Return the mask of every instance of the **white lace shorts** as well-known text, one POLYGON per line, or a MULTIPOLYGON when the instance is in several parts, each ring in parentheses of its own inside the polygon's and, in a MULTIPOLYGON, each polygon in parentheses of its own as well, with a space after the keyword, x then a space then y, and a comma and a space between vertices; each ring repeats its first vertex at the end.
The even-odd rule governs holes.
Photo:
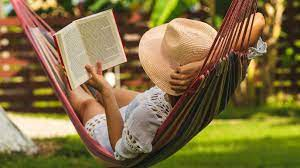
MULTIPOLYGON (((105 114, 99 114, 88 120, 89 121, 85 124, 85 128, 92 137, 94 139, 103 147, 105 148, 112 153, 114 153, 113 152, 109 139, 108 131, 107 127, 106 116, 105 114)), ((127 106, 123 106, 125 107, 120 108, 120 112, 123 119, 124 122, 125 117, 125 113, 127 106)))

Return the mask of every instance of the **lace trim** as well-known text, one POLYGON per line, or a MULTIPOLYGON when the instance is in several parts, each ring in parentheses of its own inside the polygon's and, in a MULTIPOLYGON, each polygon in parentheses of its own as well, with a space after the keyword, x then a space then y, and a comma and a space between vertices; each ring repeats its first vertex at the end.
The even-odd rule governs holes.
POLYGON ((116 152, 115 150, 114 155, 117 161, 118 160, 124 160, 132 158, 135 158, 138 153, 142 153, 146 152, 142 150, 141 146, 136 139, 136 138, 131 135, 129 130, 128 130, 126 125, 125 124, 123 131, 123 135, 121 136, 125 139, 121 139, 117 142, 116 147, 116 152), (122 156, 119 152, 118 154, 118 150, 122 150, 120 151, 125 152, 124 155, 126 156, 122 156), (120 147, 120 145, 125 145, 122 147, 120 147), (122 151, 123 150, 125 151, 122 151), (127 155, 128 154, 130 155, 127 155))
POLYGON ((127 159, 124 158, 116 152, 114 154, 116 160, 122 161, 127 159))
MULTIPOLYGON (((160 123, 162 124, 162 122, 166 119, 170 112, 172 107, 171 106, 165 99, 165 94, 162 90, 157 87, 152 87, 149 91, 145 92, 147 99, 145 99, 144 105, 147 106, 146 108, 151 110, 155 115, 160 123)), ((152 148, 148 147, 144 147, 144 148, 140 145, 137 139, 133 136, 125 125, 124 130, 126 141, 126 142, 128 146, 132 152, 137 153, 147 153, 151 152, 152 148)))
POLYGON ((130 152, 137 153, 143 153, 143 151, 140 144, 138 143, 137 139, 133 136, 132 136, 130 132, 127 128, 126 126, 124 129, 125 137, 125 139, 129 148, 132 151, 130 152))
POLYGON ((106 117, 105 114, 99 114, 97 115, 91 119, 85 124, 85 128, 89 134, 90 134, 93 138, 95 134, 94 130, 95 131, 96 126, 100 124, 101 122, 105 122, 106 121, 106 117))
POLYGON ((123 157, 117 152, 117 149, 118 151, 117 146, 119 146, 122 141, 122 139, 119 139, 117 142, 114 154, 116 160, 122 161, 127 159, 123 157))
POLYGON ((171 110, 172 106, 166 101, 165 96, 166 93, 164 92, 156 86, 157 87, 153 87, 152 93, 149 97, 149 100, 144 104, 147 106, 154 112, 157 118, 160 122, 162 122, 166 119, 169 114, 171 110))
POLYGON ((253 59, 257 57, 261 56, 266 53, 267 53, 267 43, 263 41, 261 37, 260 37, 255 47, 250 47, 248 53, 248 59, 253 59))

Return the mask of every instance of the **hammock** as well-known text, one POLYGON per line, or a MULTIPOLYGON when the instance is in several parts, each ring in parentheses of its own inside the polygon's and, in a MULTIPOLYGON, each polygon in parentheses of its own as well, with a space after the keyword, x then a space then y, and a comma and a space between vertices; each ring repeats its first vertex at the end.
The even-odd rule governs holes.
POLYGON ((111 167, 148 167, 167 158, 180 149, 211 122, 214 117, 223 111, 233 93, 239 84, 244 78, 249 63, 245 52, 236 52, 233 50, 237 45, 238 38, 249 39, 251 33, 246 34, 247 31, 241 31, 244 26, 251 30, 253 25, 254 16, 257 6, 257 0, 233 0, 217 36, 211 48, 209 55, 206 59, 204 65, 201 69, 199 74, 186 92, 179 100, 168 117, 157 132, 153 144, 153 149, 151 153, 141 155, 137 158, 131 160, 121 161, 115 160, 113 155, 95 141, 86 131, 76 114, 65 94, 65 86, 55 66, 61 62, 53 44, 53 40, 52 35, 56 32, 28 7, 25 0, 11 0, 17 15, 27 36, 32 44, 44 69, 47 74, 54 89, 64 108, 71 120, 85 145, 92 155, 99 160, 105 165, 111 167), (38 29, 42 34, 36 34, 34 29, 38 29), (37 36, 43 36, 43 40, 37 36), (246 18, 247 22, 243 22, 246 18))

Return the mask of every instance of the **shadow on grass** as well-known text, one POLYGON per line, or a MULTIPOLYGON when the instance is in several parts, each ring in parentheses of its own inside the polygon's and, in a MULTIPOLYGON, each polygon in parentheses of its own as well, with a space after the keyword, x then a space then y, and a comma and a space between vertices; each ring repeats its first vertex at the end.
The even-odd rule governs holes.
POLYGON ((242 140, 227 141, 209 142, 200 143, 192 142, 188 144, 185 148, 169 159, 154 167, 161 168, 176 167, 180 167, 219 168, 271 168, 300 168, 300 162, 299 158, 300 154, 300 136, 296 136, 292 137, 272 138, 272 137, 255 140, 246 139, 242 140))
POLYGON ((44 168, 97 168, 101 167, 97 161, 93 158, 91 156, 85 148, 78 136, 70 136, 63 138, 59 138, 39 140, 34 140, 38 145, 40 149, 39 154, 34 156, 26 156, 22 154, 0 155, 1 168, 44 168))
MULTIPOLYGON (((180 151, 169 159, 153 167, 160 168, 178 167, 183 168, 222 168, 276 168, 295 168, 300 167, 300 162, 299 158, 300 154, 300 136, 293 136, 291 137, 285 137, 277 138, 269 137, 257 140, 253 139, 228 140, 224 140, 209 142, 199 142, 193 141, 180 151)), ((43 149, 39 155, 33 156, 25 156, 21 154, 5 155, 0 156, 1 168, 16 168, 20 167, 33 168, 50 168, 54 167, 63 168, 75 168, 80 167, 89 168, 100 167, 98 163, 87 152, 77 136, 73 136, 65 138, 60 138, 48 140, 38 140, 37 143, 40 144, 54 143, 52 147, 56 150, 43 149)))
POLYGON ((253 106, 233 107, 232 105, 228 105, 227 108, 216 118, 225 119, 238 119, 257 118, 266 118, 272 116, 285 117, 289 117, 300 118, 300 107, 298 106, 279 107, 261 106, 256 106, 258 107, 253 106))

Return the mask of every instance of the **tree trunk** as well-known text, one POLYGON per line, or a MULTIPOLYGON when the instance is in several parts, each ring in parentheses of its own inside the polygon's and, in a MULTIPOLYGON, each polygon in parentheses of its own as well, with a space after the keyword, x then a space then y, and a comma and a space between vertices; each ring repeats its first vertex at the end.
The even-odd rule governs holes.
POLYGON ((248 69, 248 76, 236 93, 235 97, 233 99, 234 105, 251 105, 264 104, 268 96, 272 95, 274 92, 273 82, 274 80, 274 73, 276 68, 276 64, 278 61, 278 50, 279 44, 278 42, 280 35, 282 27, 282 23, 283 13, 286 7, 285 4, 285 0, 276 0, 272 1, 268 0, 264 2, 264 3, 266 24, 264 32, 264 36, 266 41, 268 45, 268 52, 261 58, 253 60, 248 69), (256 85, 257 79, 261 79, 260 80, 263 86, 259 94, 256 91, 256 85))
POLYGON ((273 81, 275 69, 276 69, 276 64, 278 61, 278 48, 279 46, 278 41, 281 33, 282 27, 282 20, 284 11, 286 6, 285 5, 285 0, 278 0, 274 1, 267 1, 264 6, 266 13, 266 21, 267 23, 265 28, 264 33, 267 38, 266 40, 268 45, 268 52, 264 58, 263 56, 262 65, 262 69, 261 78, 263 82, 264 86, 263 95, 262 95, 264 100, 266 100, 266 98, 274 93, 273 81))
POLYGON ((34 154, 37 152, 37 148, 34 143, 21 132, 8 118, 3 109, 0 106, 0 152, 3 153, 19 152, 23 152, 27 154, 34 154))

